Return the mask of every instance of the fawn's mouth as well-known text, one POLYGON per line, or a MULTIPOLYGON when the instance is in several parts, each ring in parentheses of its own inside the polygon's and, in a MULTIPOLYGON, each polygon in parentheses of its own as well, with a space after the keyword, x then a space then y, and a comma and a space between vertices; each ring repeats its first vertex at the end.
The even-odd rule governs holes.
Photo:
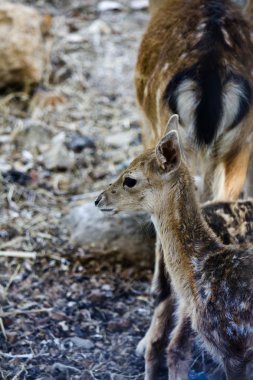
POLYGON ((107 213, 111 215, 115 215, 117 212, 118 211, 112 208, 100 208, 100 212, 101 211, 105 213, 107 213))

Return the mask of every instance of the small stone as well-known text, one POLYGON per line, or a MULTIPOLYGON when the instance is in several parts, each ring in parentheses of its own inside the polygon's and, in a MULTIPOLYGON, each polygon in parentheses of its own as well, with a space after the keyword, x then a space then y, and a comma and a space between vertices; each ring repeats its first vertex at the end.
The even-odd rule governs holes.
POLYGON ((73 152, 68 151, 65 145, 65 134, 60 133, 54 137, 50 146, 48 150, 44 152, 43 156, 43 160, 45 167, 49 170, 59 169, 64 170, 73 168, 73 167, 75 163, 75 157, 73 152))
POLYGON ((23 150, 22 153, 22 158, 24 162, 31 162, 33 159, 33 155, 27 150, 23 150))
POLYGON ((82 43, 87 41, 87 37, 82 35, 78 33, 72 33, 67 36, 66 41, 70 43, 77 44, 82 43))
POLYGON ((69 149, 74 151, 74 152, 78 153, 82 152, 82 150, 86 148, 95 149, 96 147, 95 143, 90 137, 79 134, 76 134, 71 137, 70 141, 66 144, 69 149))
POLYGON ((127 330, 130 326, 130 320, 125 319, 121 318, 123 319, 116 319, 109 322, 107 328, 108 326, 108 330, 112 332, 121 332, 127 330))
POLYGON ((134 0, 132 1, 131 1, 130 5, 131 9, 136 10, 142 10, 147 9, 149 5, 148 0, 134 0))
POLYGON ((101 289, 105 291, 111 291, 112 289, 110 285, 109 284, 106 284, 102 285, 101 289))
POLYGON ((99 3, 97 8, 99 12, 114 11, 119 11, 123 9, 123 5, 115 1, 103 1, 99 3))
POLYGON ((89 350, 94 348, 94 344, 91 340, 85 339, 78 337, 73 337, 67 340, 71 341, 75 346, 79 347, 77 348, 82 348, 88 350, 89 350))
POLYGON ((60 328, 61 327, 64 332, 65 332, 69 331, 69 327, 66 322, 67 321, 63 321, 59 322, 59 324, 60 328))
POLYGON ((105 22, 102 20, 96 20, 89 26, 88 31, 92 34, 107 35, 111 34, 112 30, 110 26, 105 22))

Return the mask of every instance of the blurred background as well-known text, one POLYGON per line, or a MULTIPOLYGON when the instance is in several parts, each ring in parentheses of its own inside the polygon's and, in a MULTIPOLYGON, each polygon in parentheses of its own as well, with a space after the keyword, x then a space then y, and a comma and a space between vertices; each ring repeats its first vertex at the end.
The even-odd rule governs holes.
POLYGON ((144 361, 135 357, 135 347, 148 325, 151 313, 149 291, 152 269, 152 260, 138 260, 138 265, 133 265, 136 259, 129 246, 125 252, 119 248, 127 243, 119 241, 125 229, 131 234, 135 234, 135 227, 127 218, 109 222, 95 210, 92 203, 96 196, 141 150, 139 117, 135 101, 134 84, 134 68, 139 42, 148 18, 147 1, 45 0, 0 2, 0 78, 0 170, 1 174, 0 275, 0 379, 139 379, 143 377, 144 361))
MULTIPOLYGON (((133 217, 125 215, 107 218, 98 212, 93 205, 95 198, 128 164, 141 151, 140 116, 136 106, 134 86, 134 69, 139 43, 149 18, 147 0, 119 1, 85 0, 20 0, 0 3, 0 205, 0 379, 55 380, 71 379, 84 380, 106 380, 143 379, 144 360, 135 356, 136 345, 144 335, 151 319, 153 304, 150 289, 153 267, 154 232, 142 215, 133 217)), ((208 362, 202 352, 197 352, 191 374, 193 379, 206 379, 203 371, 208 362)), ((219 379, 219 371, 211 366, 212 379, 219 379)), ((161 373, 161 379, 167 379, 166 371, 161 373)))

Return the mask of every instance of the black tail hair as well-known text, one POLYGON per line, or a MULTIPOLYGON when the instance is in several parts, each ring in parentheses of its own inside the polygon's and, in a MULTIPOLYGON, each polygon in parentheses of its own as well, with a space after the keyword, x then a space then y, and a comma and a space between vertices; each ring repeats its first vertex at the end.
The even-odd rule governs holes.
POLYGON ((200 145, 204 144, 209 145, 215 139, 222 116, 223 107, 222 100, 222 85, 217 60, 209 54, 202 62, 198 77, 198 83, 201 90, 200 100, 196 108, 195 125, 195 135, 197 143, 200 145))
POLYGON ((223 112, 223 87, 229 81, 239 84, 242 93, 237 95, 240 97, 240 107, 231 128, 238 124, 249 110, 250 104, 252 100, 252 90, 248 81, 240 75, 233 73, 228 73, 228 69, 223 66, 221 62, 222 51, 232 49, 225 40, 222 31, 222 20, 226 13, 225 6, 222 1, 210 0, 206 3, 204 11, 207 20, 205 31, 201 40, 197 43, 195 47, 200 53, 200 58, 198 62, 192 66, 176 74, 169 83, 164 94, 164 99, 169 105, 172 111, 180 115, 180 111, 177 106, 177 88, 186 79, 194 81, 199 89, 196 93, 196 101, 195 118, 194 122, 195 126, 195 138, 198 145, 210 145, 217 135, 223 112))
POLYGON ((236 84, 240 87, 241 91, 238 95, 239 99, 239 108, 237 114, 229 128, 231 129, 238 125, 244 117, 249 111, 252 100, 252 89, 249 83, 245 78, 238 74, 231 72, 227 74, 226 78, 222 82, 220 73, 221 69, 216 65, 214 60, 205 63, 199 68, 195 65, 175 75, 169 83, 164 94, 164 100, 169 106, 173 113, 181 114, 177 104, 177 87, 186 80, 192 80, 196 82, 199 88, 199 94, 196 94, 195 124, 195 136, 196 142, 199 146, 211 144, 216 137, 223 113, 223 88, 228 82, 232 82, 236 84))
POLYGON ((200 90, 200 94, 196 94, 196 100, 197 104, 195 112, 195 137, 198 145, 202 145, 204 144, 209 145, 214 139, 217 133, 220 120, 222 116, 222 86, 217 65, 212 61, 207 60, 206 66, 203 61, 203 66, 194 65, 175 75, 169 83, 165 91, 164 96, 165 102, 169 104, 169 106, 173 113, 177 113, 180 117, 180 111, 177 105, 177 92, 178 86, 186 80, 192 80, 196 82, 200 90))

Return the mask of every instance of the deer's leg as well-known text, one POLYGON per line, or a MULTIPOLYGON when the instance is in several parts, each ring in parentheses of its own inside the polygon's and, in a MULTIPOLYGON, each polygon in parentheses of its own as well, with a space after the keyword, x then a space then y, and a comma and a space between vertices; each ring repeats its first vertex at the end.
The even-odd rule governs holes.
POLYGON ((172 315, 172 311, 171 308, 173 303, 170 297, 160 303, 155 309, 151 325, 148 331, 146 339, 145 360, 145 380, 157 380, 157 372, 164 352, 167 345, 168 339, 168 332, 170 331, 170 327, 172 315))
POLYGON ((188 374, 192 357, 192 346, 194 337, 194 333, 191 326, 191 322, 190 318, 186 316, 183 310, 180 313, 178 322, 172 333, 171 340, 168 347, 167 352, 168 363, 169 373, 169 380, 188 380, 188 374))
POLYGON ((204 177, 204 190, 203 192, 202 201, 212 200, 227 201, 231 201, 236 200, 239 196, 242 190, 246 180, 248 169, 250 157, 250 146, 246 146, 235 155, 226 157, 218 164, 209 167, 206 171, 204 177))
POLYGON ((166 347, 169 334, 172 328, 173 320, 174 302, 174 298, 171 292, 171 288, 169 279, 165 271, 162 248, 160 242, 157 240, 155 271, 153 282, 153 290, 156 294, 156 305, 151 324, 144 338, 140 342, 137 347, 137 354, 141 355, 145 354, 145 380, 155 380, 157 377, 157 372, 162 356, 163 351, 166 347))
POLYGON ((228 159, 225 163, 225 177, 224 194, 226 198, 225 200, 236 200, 239 196, 242 190, 246 180, 248 169, 250 158, 250 147, 246 146, 232 159, 228 159))

